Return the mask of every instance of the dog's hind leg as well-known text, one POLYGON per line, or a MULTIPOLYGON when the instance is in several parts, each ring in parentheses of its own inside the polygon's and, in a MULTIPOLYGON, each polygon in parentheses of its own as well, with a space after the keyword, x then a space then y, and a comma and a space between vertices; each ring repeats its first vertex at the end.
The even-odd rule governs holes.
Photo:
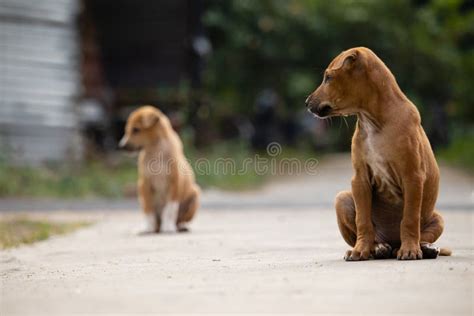
POLYGON ((184 226, 184 223, 191 221, 194 216, 199 205, 199 190, 197 187, 184 201, 180 202, 179 206, 178 215, 176 223, 177 230, 180 232, 185 232, 189 230, 184 226))
POLYGON ((433 243, 439 238, 443 231, 444 227, 444 221, 440 214, 435 211, 434 211, 431 216, 431 217, 421 228, 420 240, 423 244, 423 242, 428 243, 433 243))
POLYGON ((354 247, 357 237, 357 232, 355 220, 355 204, 353 199, 352 192, 348 191, 341 191, 336 195, 335 202, 335 206, 337 217, 338 226, 342 236, 348 245, 354 247))
POLYGON ((444 227, 444 221, 441 215, 435 211, 432 214, 431 219, 427 223, 423 225, 421 229, 420 240, 420 247, 422 251, 423 255, 423 259, 435 259, 439 255, 450 255, 451 253, 450 249, 440 249, 432 244, 439 238, 443 231, 444 227))

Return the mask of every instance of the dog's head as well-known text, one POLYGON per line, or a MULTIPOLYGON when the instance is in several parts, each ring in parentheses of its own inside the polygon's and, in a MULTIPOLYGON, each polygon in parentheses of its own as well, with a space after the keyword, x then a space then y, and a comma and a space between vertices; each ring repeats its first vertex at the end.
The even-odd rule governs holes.
POLYGON ((168 119, 161 111, 154 107, 150 106, 143 106, 132 112, 129 116, 126 123, 124 135, 120 141, 119 146, 120 148, 132 151, 135 150, 139 150, 146 146, 157 142, 161 137, 165 137, 167 131, 172 127, 168 119))
POLYGON ((369 49, 362 47, 353 48, 343 52, 334 59, 329 65, 324 74, 323 81, 319 87, 309 95, 305 102, 308 110, 312 113, 321 118, 326 118, 332 116, 353 114, 357 112, 367 90, 367 82, 368 78, 367 73, 368 60, 375 54, 369 49))

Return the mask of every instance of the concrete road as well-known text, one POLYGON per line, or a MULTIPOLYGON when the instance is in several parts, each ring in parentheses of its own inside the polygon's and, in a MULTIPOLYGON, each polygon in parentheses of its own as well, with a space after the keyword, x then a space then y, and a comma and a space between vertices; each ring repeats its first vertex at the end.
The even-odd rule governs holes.
POLYGON ((1 201, 2 216, 8 216, 8 210, 36 210, 35 215, 62 218, 80 217, 98 220, 97 224, 67 236, 56 237, 44 242, 0 252, 1 296, 0 315, 25 314, 39 315, 98 314, 224 314, 228 313, 255 314, 382 314, 410 314, 473 315, 473 249, 473 178, 453 169, 443 168, 443 180, 439 207, 446 220, 446 231, 437 244, 453 248, 453 257, 407 262, 388 260, 346 263, 341 259, 347 247, 338 233, 335 215, 331 205, 335 192, 348 187, 351 175, 350 163, 346 156, 333 156, 321 163, 318 175, 286 179, 271 184, 259 191, 236 194, 209 191, 204 194, 203 207, 192 226, 192 233, 137 236, 136 232, 142 221, 134 201, 109 203, 105 201, 71 202, 65 209, 47 213, 42 212, 54 201, 37 202, 30 208, 32 201, 1 201))

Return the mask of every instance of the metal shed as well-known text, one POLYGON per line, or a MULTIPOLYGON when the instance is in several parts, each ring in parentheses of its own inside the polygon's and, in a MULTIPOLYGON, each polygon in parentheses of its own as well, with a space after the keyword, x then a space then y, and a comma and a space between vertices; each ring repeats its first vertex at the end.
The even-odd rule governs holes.
POLYGON ((76 114, 75 101, 79 95, 80 79, 78 68, 78 45, 76 27, 76 17, 79 10, 77 0, 0 0, 0 154, 15 163, 38 164, 47 161, 55 161, 80 157, 81 147, 78 118, 76 114))

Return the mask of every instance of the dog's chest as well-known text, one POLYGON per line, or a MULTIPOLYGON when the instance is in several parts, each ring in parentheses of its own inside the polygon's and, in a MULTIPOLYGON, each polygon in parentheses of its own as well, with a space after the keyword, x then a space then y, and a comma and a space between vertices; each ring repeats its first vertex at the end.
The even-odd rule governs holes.
POLYGON ((366 162, 370 169, 370 178, 372 186, 376 189, 376 192, 384 198, 395 202, 401 200, 402 196, 400 188, 396 180, 388 158, 389 154, 382 149, 387 145, 381 132, 377 132, 373 126, 369 124, 364 126, 366 137, 364 141, 364 154, 366 162))
POLYGON ((150 178, 161 178, 169 176, 170 172, 170 167, 173 161, 173 158, 170 154, 169 146, 167 142, 161 141, 157 147, 146 152, 142 152, 142 156, 140 158, 139 168, 141 168, 141 172, 145 177, 150 178))

